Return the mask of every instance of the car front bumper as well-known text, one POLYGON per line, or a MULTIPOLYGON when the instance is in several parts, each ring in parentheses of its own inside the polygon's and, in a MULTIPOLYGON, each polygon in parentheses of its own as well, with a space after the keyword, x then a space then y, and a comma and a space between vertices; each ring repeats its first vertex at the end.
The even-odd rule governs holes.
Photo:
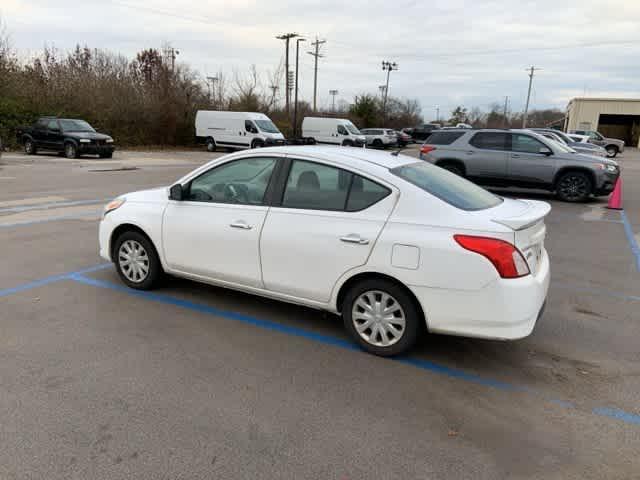
POLYGON ((268 138, 264 141, 265 146, 282 146, 286 145, 287 142, 283 139, 274 139, 268 138))
POLYGON ((535 273, 516 279, 504 279, 500 278, 481 289, 471 291, 465 290, 439 289, 424 287, 410 287, 420 303, 425 314, 427 325, 429 332, 490 339, 509 340, 524 338, 532 332, 543 311, 549 286, 550 276, 550 265, 548 253, 544 250, 535 273))
POLYGON ((112 154, 115 150, 115 146, 112 144, 96 144, 78 143, 78 152, 81 154, 112 154))
POLYGON ((613 190, 615 186, 617 180, 619 176, 619 172, 615 173, 604 172, 598 180, 597 185, 594 191, 594 195, 606 195, 610 194, 613 190))

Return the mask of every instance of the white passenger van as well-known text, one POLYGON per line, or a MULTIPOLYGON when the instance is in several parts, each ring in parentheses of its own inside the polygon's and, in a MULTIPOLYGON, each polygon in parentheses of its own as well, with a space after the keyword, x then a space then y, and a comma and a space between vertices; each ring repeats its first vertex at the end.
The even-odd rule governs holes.
POLYGON ((366 139, 349 119, 315 117, 304 117, 302 124, 302 135, 306 138, 312 138, 316 143, 323 144, 330 144, 348 146, 364 146, 366 139))
POLYGON ((236 149, 257 148, 276 145, 285 145, 284 136, 267 116, 261 113, 247 112, 217 111, 209 111, 201 110, 196 113, 195 125, 197 142, 206 143, 208 151, 214 151, 217 146, 236 149))

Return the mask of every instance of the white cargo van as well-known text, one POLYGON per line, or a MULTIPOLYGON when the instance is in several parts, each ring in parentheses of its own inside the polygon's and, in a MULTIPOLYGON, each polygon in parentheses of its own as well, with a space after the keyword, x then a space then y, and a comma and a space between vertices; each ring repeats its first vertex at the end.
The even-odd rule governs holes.
POLYGON ((267 116, 261 113, 247 112, 217 111, 209 111, 201 110, 197 112, 195 121, 197 142, 206 143, 208 151, 214 151, 217 146, 236 149, 255 148, 285 144, 284 136, 267 116))
POLYGON ((323 144, 330 144, 348 146, 364 146, 366 139, 349 119, 315 117, 304 117, 302 124, 302 135, 306 138, 312 138, 316 143, 323 144))

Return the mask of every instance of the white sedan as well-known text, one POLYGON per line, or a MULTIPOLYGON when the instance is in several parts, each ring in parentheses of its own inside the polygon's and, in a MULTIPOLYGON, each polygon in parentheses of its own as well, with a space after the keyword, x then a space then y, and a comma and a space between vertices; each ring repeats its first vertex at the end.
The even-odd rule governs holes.
POLYGON ((408 156, 363 149, 293 146, 230 154, 204 165, 178 180, 173 186, 121 195, 107 205, 99 230, 100 256, 114 262, 122 282, 135 289, 151 289, 165 273, 341 314, 347 331, 365 350, 380 355, 395 355, 411 349, 422 331, 498 339, 517 339, 530 335, 543 309, 549 283, 549 258, 544 247, 546 229, 544 219, 551 207, 542 201, 503 199, 445 170, 408 156))

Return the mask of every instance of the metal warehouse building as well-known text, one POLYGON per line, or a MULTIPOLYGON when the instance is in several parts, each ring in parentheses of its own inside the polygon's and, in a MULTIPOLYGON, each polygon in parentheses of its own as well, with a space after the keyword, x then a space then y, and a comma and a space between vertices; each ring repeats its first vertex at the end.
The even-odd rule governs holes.
POLYGON ((595 130, 607 137, 622 139, 627 145, 640 147, 640 99, 589 98, 574 98, 568 103, 565 121, 565 131, 574 130, 595 130))

